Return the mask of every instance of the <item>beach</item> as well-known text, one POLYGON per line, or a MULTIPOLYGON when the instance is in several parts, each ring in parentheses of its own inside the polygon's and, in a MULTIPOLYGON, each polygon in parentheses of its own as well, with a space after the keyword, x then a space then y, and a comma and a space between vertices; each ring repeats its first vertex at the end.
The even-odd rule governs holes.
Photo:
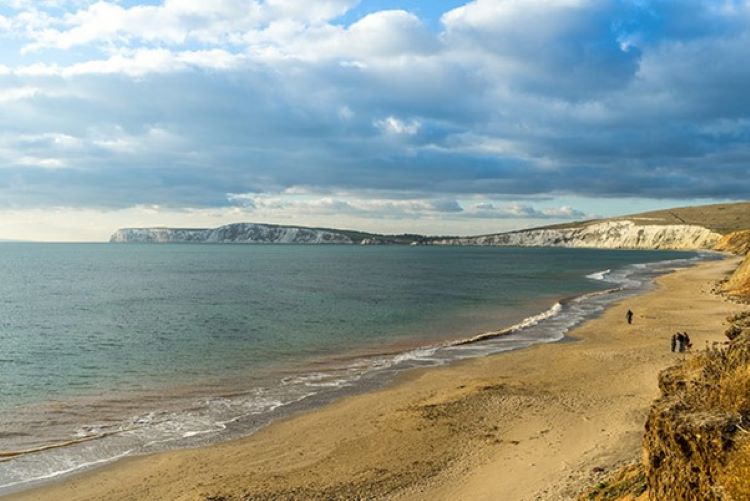
POLYGON ((658 395, 657 374, 683 356, 669 352, 669 339, 676 330, 688 330, 696 350, 722 338, 724 318, 744 308, 713 293, 714 284, 736 268, 737 257, 703 263, 659 278, 655 289, 612 305, 604 313, 570 332, 564 341, 455 363, 444 367, 409 371, 385 389, 348 397, 327 406, 278 421, 249 437, 216 445, 131 458, 10 496, 9 499, 297 499, 320 498, 473 499, 572 499, 587 484, 623 462, 638 460, 644 420, 651 401, 658 395), (629 308, 635 312, 633 325, 626 324, 625 313, 629 308))

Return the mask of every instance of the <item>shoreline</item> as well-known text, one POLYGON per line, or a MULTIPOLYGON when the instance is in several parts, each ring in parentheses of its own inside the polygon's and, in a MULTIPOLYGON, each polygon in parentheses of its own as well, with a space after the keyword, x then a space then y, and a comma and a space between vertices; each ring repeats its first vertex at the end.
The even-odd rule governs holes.
MULTIPOLYGON (((138 497, 138 494, 115 488, 121 475, 129 479, 128 485, 143 484, 153 498, 153 492, 162 492, 155 497, 193 497, 199 493, 195 486, 175 485, 168 482, 148 482, 146 473, 155 468, 170 477, 190 466, 184 461, 213 464, 200 477, 207 495, 237 495, 244 489, 252 489, 255 484, 269 478, 279 481, 279 474, 296 465, 302 468, 311 461, 343 465, 336 458, 337 454, 327 455, 319 451, 330 451, 339 442, 357 441, 366 436, 377 436, 379 429, 385 426, 387 438, 394 434, 393 429, 403 427, 388 416, 406 412, 406 423, 442 421, 452 422, 456 412, 442 409, 438 416, 430 417, 434 408, 462 402, 467 406, 479 405, 488 398, 506 401, 501 407, 503 418, 486 434, 494 437, 490 444, 474 444, 473 451, 455 443, 454 434, 440 435, 441 440, 463 451, 459 454, 450 453, 435 441, 417 440, 414 444, 421 452, 414 452, 410 457, 412 462, 423 463, 426 456, 433 457, 425 471, 417 472, 411 480, 384 474, 376 475, 357 488, 378 486, 378 495, 409 497, 409 490, 424 483, 426 479, 433 479, 424 488, 462 483, 448 480, 459 463, 467 471, 479 471, 473 463, 483 463, 477 459, 485 453, 476 452, 492 449, 517 448, 521 441, 503 438, 523 413, 507 402, 522 403, 526 389, 510 375, 499 378, 488 368, 513 364, 543 373, 551 370, 549 362, 554 366, 554 352, 561 349, 581 351, 581 343, 557 343, 542 344, 508 352, 462 361, 438 368, 414 369, 398 376, 396 381, 389 384, 386 388, 346 397, 333 403, 276 421, 251 436, 196 449, 186 449, 128 458, 68 477, 48 481, 39 486, 11 494, 9 499, 33 499, 37 496, 62 496, 67 499, 83 499, 105 495, 100 489, 107 488, 106 497, 114 498, 138 497), (228 455, 242 456, 246 463, 253 455, 244 449, 255 449, 260 444, 265 445, 256 449, 262 451, 270 446, 290 462, 285 467, 266 454, 268 461, 275 464, 277 469, 271 468, 256 454, 250 463, 259 467, 253 477, 258 476, 257 482, 252 480, 209 482, 205 477, 212 470, 217 475, 225 469, 220 459, 228 455), (292 429, 301 426, 310 433, 322 435, 311 442, 318 445, 320 450, 309 450, 305 439, 292 429), (356 430, 350 425, 340 429, 325 422, 332 416, 332 423, 341 422, 342 416, 348 417, 344 420, 359 423, 356 430), (278 446, 289 443, 306 459, 301 460, 290 451, 281 453, 278 446), (371 405, 384 411, 376 416, 367 408, 371 405), (454 386, 452 379, 465 380, 468 384, 454 386), (444 454, 425 454, 425 447, 433 452, 443 450, 444 454), (362 413, 373 419, 363 421, 362 413), (452 374, 448 381, 444 378, 446 374, 452 374), (416 408, 421 410, 413 415, 416 408)), ((296 481, 290 477, 286 484, 288 488, 273 486, 277 491, 269 492, 266 486, 252 493, 260 497, 265 493, 284 496, 303 488, 303 497, 327 494, 352 495, 356 492, 374 492, 370 490, 352 491, 351 484, 359 481, 363 473, 355 471, 329 475, 322 479, 313 470, 296 481), (336 488, 337 483, 349 485, 346 489, 336 488), (319 483, 325 480, 334 490, 319 483)), ((656 285, 639 294, 609 305, 605 312, 576 327, 568 336, 585 342, 591 341, 585 332, 605 317, 613 315, 624 300, 630 303, 643 302, 645 297, 665 292, 662 283, 671 281, 673 277, 704 269, 730 271, 733 259, 725 259, 720 261, 710 261, 657 278, 656 285)), ((396 454, 398 460, 388 468, 375 469, 384 471, 399 470, 407 458, 396 454)), ((429 426, 423 423, 415 429, 410 440, 429 433, 429 426)), ((437 490, 438 497, 462 497, 460 492, 437 490)), ((365 463, 382 460, 358 449, 365 457, 365 463)), ((359 458, 350 450, 344 455, 356 463, 359 458)), ((703 339, 691 332, 697 347, 701 347, 703 339)), ((725 303, 720 298, 710 297, 710 303, 725 303)), ((656 380, 654 375, 650 383, 655 394, 656 380)), ((549 429, 541 435, 551 435, 549 429)), ((455 422, 447 428, 456 428, 455 422)), ((717 330, 715 334, 720 337, 721 331, 717 330)), ((658 362, 665 362, 663 355, 658 362)), ((436 426, 444 431, 445 426, 436 426)), ((642 320, 650 319, 647 314, 642 320)), ((384 440, 386 444, 395 442, 384 440)))
MULTIPOLYGON (((404 372, 417 368, 438 367, 465 359, 525 348, 532 344, 559 342, 569 330, 587 319, 597 316, 609 303, 651 288, 655 277, 698 261, 717 258, 692 252, 689 257, 675 257, 638 264, 631 263, 586 275, 606 288, 565 296, 552 296, 536 301, 536 308, 512 315, 505 313, 502 320, 487 324, 489 310, 464 318, 464 323, 446 340, 435 340, 430 345, 409 343, 381 345, 378 350, 363 350, 313 360, 306 366, 293 371, 281 371, 277 385, 268 379, 269 386, 247 386, 247 381, 212 383, 207 393, 201 391, 202 386, 169 386, 168 400, 160 400, 157 408, 152 407, 158 392, 146 392, 141 395, 126 394, 131 417, 117 425, 81 425, 75 438, 36 443, 28 447, 8 448, 8 458, 0 462, 10 461, 5 472, 16 478, 0 487, 0 495, 21 491, 51 482, 56 482, 131 456, 141 456, 173 450, 210 446, 248 436, 278 420, 320 408, 342 398, 382 389, 392 383, 404 372), (153 426, 151 439, 127 439, 128 434, 145 435, 153 426), (211 410, 215 401, 220 415, 211 410)), ((67 407, 116 404, 122 399, 111 394, 107 399, 66 403, 67 407)), ((115 414, 101 416, 99 421, 106 422, 118 418, 115 414)))

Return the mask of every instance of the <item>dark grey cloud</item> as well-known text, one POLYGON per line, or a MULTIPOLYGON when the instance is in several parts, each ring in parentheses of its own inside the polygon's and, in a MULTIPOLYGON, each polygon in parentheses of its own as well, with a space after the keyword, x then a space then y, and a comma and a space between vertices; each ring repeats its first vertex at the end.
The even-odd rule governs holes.
MULTIPOLYGON (((219 64, 226 53, 179 55, 186 47, 170 45, 164 53, 159 43, 143 43, 144 53, 133 55, 136 37, 110 66, 52 65, 36 69, 13 63, 0 68, 0 200, 9 207, 49 206, 126 207, 138 204, 157 204, 176 207, 211 207, 239 203, 227 194, 281 193, 294 187, 319 193, 386 194, 394 199, 419 195, 435 200, 434 211, 461 212, 456 198, 479 195, 496 198, 560 196, 741 199, 750 194, 750 96, 750 7, 743 3, 641 1, 623 2, 503 2, 478 0, 444 16, 442 31, 434 34, 406 13, 371 18, 356 30, 318 24, 291 35, 260 43, 237 41, 217 47, 238 59, 219 64)), ((551 214, 518 211, 519 217, 544 218, 551 214)), ((508 211, 485 208, 479 210, 499 218, 508 211)))

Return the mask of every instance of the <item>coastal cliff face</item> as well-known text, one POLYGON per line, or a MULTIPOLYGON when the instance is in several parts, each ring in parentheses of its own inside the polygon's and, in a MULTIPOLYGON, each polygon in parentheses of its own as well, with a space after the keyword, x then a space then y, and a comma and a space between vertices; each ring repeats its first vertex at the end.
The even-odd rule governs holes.
POLYGON ((375 245, 380 244, 447 245, 598 248, 615 249, 712 249, 723 237, 717 233, 698 225, 641 225, 628 220, 613 220, 566 228, 547 228, 473 237, 428 238, 415 235, 397 237, 331 230, 246 223, 233 224, 211 229, 138 228, 117 230, 112 236, 109 242, 118 243, 222 243, 347 244, 375 245))
POLYGON ((660 376, 659 381, 662 397, 653 405, 646 424, 646 432, 643 442, 646 474, 650 499, 740 500, 750 498, 750 430, 750 324, 746 313, 730 319, 732 325, 726 335, 732 339, 728 347, 713 348, 679 365, 666 370, 660 376))
POLYGON ((403 245, 452 245, 598 248, 611 249, 661 249, 684 250, 713 249, 740 254, 750 252, 750 202, 681 208, 650 212, 622 217, 471 237, 429 237, 415 234, 383 235, 359 231, 246 223, 232 224, 213 229, 137 228, 119 230, 111 237, 110 242, 121 243, 255 243, 320 244, 326 243, 374 245, 388 244, 403 245))
POLYGON ((613 220, 569 228, 546 228, 474 237, 433 240, 432 245, 476 245, 523 246, 593 248, 626 249, 711 249, 722 239, 721 235, 706 228, 695 225, 641 225, 629 220, 613 220))
POLYGON ((745 258, 737 269, 726 283, 722 286, 722 290, 730 295, 745 298, 750 298, 750 254, 747 254, 745 258))
MULTIPOLYGON (((750 253, 750 230, 743 230, 739 231, 735 231, 724 236, 718 243, 715 248, 715 250, 729 252, 742 255, 750 253)), ((750 219, 747 224, 750 225, 750 219)))
POLYGON ((228 225, 213 229, 138 228, 128 229, 121 229, 114 233, 110 239, 111 243, 267 243, 290 244, 353 244, 353 240, 345 234, 327 230, 248 223, 239 223, 228 225))
POLYGON ((658 378, 661 396, 651 407, 645 427, 643 442, 643 462, 630 464, 613 472, 608 478, 581 494, 578 501, 688 500, 705 501, 729 501, 750 499, 750 405, 750 310, 728 318, 729 326, 725 333, 729 341, 728 345, 712 348, 663 371, 658 378))

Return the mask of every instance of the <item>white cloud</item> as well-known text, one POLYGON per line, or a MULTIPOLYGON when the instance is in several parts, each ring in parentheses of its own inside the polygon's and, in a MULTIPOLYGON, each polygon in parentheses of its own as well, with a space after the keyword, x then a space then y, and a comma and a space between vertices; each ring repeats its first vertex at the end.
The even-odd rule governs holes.
POLYGON ((547 207, 539 209, 529 205, 515 202, 503 205, 496 205, 491 202, 482 202, 475 205, 468 210, 466 214, 475 217, 501 219, 505 218, 518 219, 555 219, 566 220, 590 218, 594 216, 592 216, 569 206, 547 207))
POLYGON ((37 87, 27 86, 1 89, 0 90, 0 103, 6 103, 15 101, 19 101, 35 97, 41 91, 37 87))
POLYGON ((111 128, 90 130, 87 140, 94 146, 105 149, 120 155, 137 155, 145 153, 184 147, 184 143, 179 136, 159 126, 154 125, 146 128, 146 130, 139 134, 128 133, 119 126, 111 128))
POLYGON ((28 3, 20 2, 16 7, 24 9, 11 19, 18 40, 24 42, 23 52, 40 51, 51 48, 69 51, 82 47, 81 56, 71 57, 71 62, 61 63, 41 56, 39 62, 6 68, 0 65, 0 74, 13 74, 23 77, 74 77, 84 75, 125 75, 136 78, 151 74, 173 73, 192 68, 228 72, 253 62, 279 69, 299 61, 315 65, 337 60, 344 67, 365 71, 370 67, 372 75, 387 82, 397 82, 400 76, 432 73, 438 79, 441 75, 425 68, 420 60, 437 54, 441 46, 436 36, 427 29, 417 16, 401 10, 380 11, 367 15, 348 26, 333 24, 332 20, 346 11, 356 2, 352 0, 334 0, 310 2, 298 0, 269 0, 265 1, 227 0, 208 2, 193 0, 165 0, 162 4, 125 7, 113 1, 98 1, 64 15, 55 16, 28 3), (186 48, 191 40, 204 46, 194 50, 186 48))
POLYGON ((288 190, 281 194, 227 194, 228 200, 242 207, 251 209, 255 217, 285 217, 291 220, 303 215, 354 215, 364 218, 393 218, 397 219, 411 217, 433 217, 443 214, 457 214, 463 212, 463 208, 456 199, 434 198, 410 198, 404 199, 382 198, 353 194, 317 195, 310 193, 298 195, 288 190))
POLYGON ((302 0, 270 0, 262 1, 232 0, 166 0, 160 5, 138 5, 127 8, 110 1, 99 1, 65 16, 61 19, 51 19, 36 11, 25 11, 26 16, 34 15, 35 21, 29 36, 34 40, 25 47, 27 51, 49 48, 67 49, 88 44, 162 43, 176 45, 191 39, 208 43, 222 43, 240 38, 245 32, 262 29, 280 19, 288 19, 311 25, 321 24, 342 14, 355 3, 350 0, 317 0, 313 2, 302 0))
POLYGON ((122 74, 134 77, 139 77, 149 74, 182 71, 192 68, 215 70, 226 70, 237 67, 246 58, 242 55, 238 55, 219 49, 173 52, 167 48, 126 50, 105 59, 92 60, 67 66, 39 63, 20 67, 13 71, 15 75, 36 77, 43 76, 51 76, 72 77, 84 75, 107 74, 122 74))
MULTIPOLYGON (((28 145, 44 143, 49 144, 55 147, 66 149, 79 147, 82 143, 80 138, 72 136, 68 134, 56 132, 45 132, 47 133, 33 134, 26 134, 10 138, 18 143, 28 145)), ((9 138, 7 135, 0 139, 0 141, 7 142, 9 138)))
POLYGON ((403 135, 412 136, 418 133, 422 125, 419 120, 414 119, 406 121, 393 116, 389 116, 383 119, 374 121, 374 125, 379 129, 385 133, 397 135, 403 135))
POLYGON ((298 20, 286 18, 277 19, 262 27, 244 32, 235 41, 246 45, 248 53, 263 61, 299 60, 309 62, 319 62, 338 60, 341 66, 362 69, 368 68, 368 61, 407 60, 436 53, 440 46, 436 36, 430 32, 419 18, 403 10, 390 10, 369 14, 348 27, 331 23, 307 24, 298 20))
POLYGON ((12 161, 14 164, 23 166, 47 169, 57 169, 64 168, 66 165, 62 159, 56 158, 42 158, 34 156, 26 155, 12 161))
POLYGON ((358 2, 358 0, 318 0, 314 1, 302 0, 266 0, 265 5, 271 11, 271 15, 303 20, 313 23, 320 23, 342 15, 358 2))
POLYGON ((407 54, 430 53, 437 49, 437 44, 434 35, 430 33, 419 18, 412 14, 401 10, 383 11, 368 15, 350 26, 340 37, 340 46, 337 52, 342 55, 348 53, 354 56, 362 56, 399 57, 407 54))

